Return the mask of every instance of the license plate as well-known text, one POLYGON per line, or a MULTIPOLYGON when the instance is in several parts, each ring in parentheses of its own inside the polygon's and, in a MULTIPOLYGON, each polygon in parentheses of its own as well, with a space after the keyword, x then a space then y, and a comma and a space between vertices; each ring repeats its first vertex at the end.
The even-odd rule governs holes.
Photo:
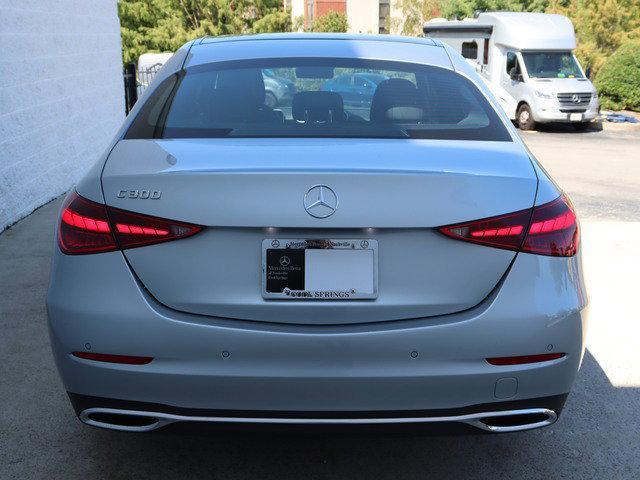
POLYGON ((262 297, 270 299, 312 300, 352 300, 377 298, 378 293, 377 278, 378 244, 374 239, 283 239, 269 238, 262 241, 262 297))
POLYGON ((584 116, 580 113, 573 113, 569 114, 569 120, 572 121, 582 121, 583 117, 584 116))

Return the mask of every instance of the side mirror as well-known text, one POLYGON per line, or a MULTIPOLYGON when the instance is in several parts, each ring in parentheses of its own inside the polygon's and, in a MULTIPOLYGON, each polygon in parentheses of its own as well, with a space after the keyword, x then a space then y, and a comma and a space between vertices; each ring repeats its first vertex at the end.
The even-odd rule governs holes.
POLYGON ((509 75, 509 77, 514 81, 521 82, 523 81, 523 77, 521 73, 518 73, 515 67, 514 67, 510 70, 509 75))
POLYGON ((586 78, 590 79, 591 77, 591 68, 592 67, 588 66, 585 71, 585 74, 586 78))

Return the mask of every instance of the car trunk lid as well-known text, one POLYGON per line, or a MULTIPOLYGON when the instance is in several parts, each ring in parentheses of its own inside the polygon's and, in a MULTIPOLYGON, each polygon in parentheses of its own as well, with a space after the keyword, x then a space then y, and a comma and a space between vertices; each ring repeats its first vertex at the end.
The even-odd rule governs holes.
POLYGON ((108 206, 205 226, 204 230, 192 238, 129 250, 123 252, 140 281, 159 302, 181 311, 226 318, 283 323, 314 324, 357 323, 396 320, 446 314, 470 308, 484 299, 504 275, 516 253, 454 241, 438 233, 434 227, 530 208, 534 202, 537 180, 530 161, 520 144, 507 142, 495 142, 371 139, 228 139, 126 140, 117 143, 103 171, 103 188, 108 206), (307 301, 264 299, 262 293, 262 243, 265 238, 302 239, 376 239, 378 246, 378 297, 373 300, 335 300, 307 301), (315 218, 304 209, 304 194, 315 185, 327 185, 336 193, 338 204, 335 213, 326 218, 315 218))

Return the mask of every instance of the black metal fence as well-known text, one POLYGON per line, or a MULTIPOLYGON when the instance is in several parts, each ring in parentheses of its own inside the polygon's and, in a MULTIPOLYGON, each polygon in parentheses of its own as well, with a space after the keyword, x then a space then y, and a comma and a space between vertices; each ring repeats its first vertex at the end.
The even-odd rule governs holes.
POLYGON ((131 109, 132 109, 138 98, 148 86, 157 72, 163 65, 159 63, 147 68, 139 70, 137 69, 136 64, 132 63, 125 66, 123 72, 125 92, 125 108, 127 115, 131 109))

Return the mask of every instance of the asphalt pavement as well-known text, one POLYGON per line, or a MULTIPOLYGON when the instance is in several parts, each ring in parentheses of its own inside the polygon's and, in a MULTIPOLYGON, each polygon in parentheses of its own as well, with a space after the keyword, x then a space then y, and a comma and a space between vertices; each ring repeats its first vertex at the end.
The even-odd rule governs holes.
POLYGON ((76 420, 54 366, 48 340, 44 300, 47 286, 55 218, 60 199, 45 206, 0 235, 0 478, 110 479, 151 478, 155 480, 175 478, 260 479, 318 478, 415 479, 441 478, 540 479, 558 478, 587 479, 640 478, 640 317, 636 303, 640 229, 640 132, 574 132, 549 130, 522 135, 534 153, 573 199, 582 223, 585 267, 591 302, 591 319, 587 352, 579 375, 560 421, 549 428, 506 435, 438 436, 377 434, 309 433, 303 435, 212 432, 207 435, 187 435, 174 433, 128 434, 85 427, 76 420))

